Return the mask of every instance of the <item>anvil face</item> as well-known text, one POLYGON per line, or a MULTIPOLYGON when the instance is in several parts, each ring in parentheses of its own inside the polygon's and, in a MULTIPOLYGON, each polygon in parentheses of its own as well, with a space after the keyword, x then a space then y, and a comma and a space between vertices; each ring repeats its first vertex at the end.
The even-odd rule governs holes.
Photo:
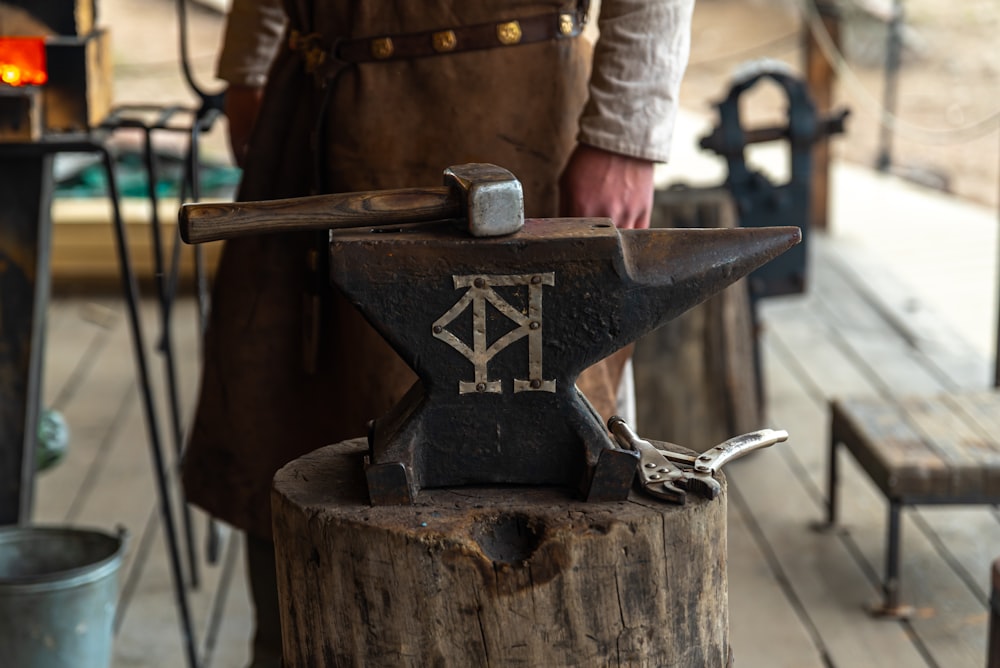
POLYGON ((369 490, 374 504, 408 502, 420 488, 493 483, 570 486, 593 499, 625 498, 636 466, 634 453, 616 448, 601 421, 574 385, 581 371, 717 292, 798 241, 798 228, 714 230, 650 230, 618 232, 606 219, 548 219, 527 221, 524 230, 511 236, 473 239, 447 224, 380 232, 335 233, 331 243, 331 279, 416 372, 420 380, 391 412, 376 421, 368 470, 369 490))

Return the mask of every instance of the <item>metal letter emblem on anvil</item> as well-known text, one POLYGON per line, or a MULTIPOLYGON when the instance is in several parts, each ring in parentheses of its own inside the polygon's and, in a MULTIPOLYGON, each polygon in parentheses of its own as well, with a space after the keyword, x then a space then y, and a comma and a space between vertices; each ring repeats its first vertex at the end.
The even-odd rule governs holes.
MULTIPOLYGON (((617 230, 609 219, 530 219, 514 233, 474 238, 448 221, 400 227, 374 228, 379 218, 367 217, 364 230, 342 230, 330 235, 331 278, 420 378, 390 413, 375 420, 370 439, 371 449, 366 474, 373 504, 411 503, 421 488, 485 484, 556 485, 574 488, 589 500, 625 499, 634 478, 638 453, 618 446, 574 382, 583 370, 695 305, 800 241, 799 228, 617 230)), ((472 217, 462 228, 495 229, 474 216, 520 209, 520 188, 500 189, 499 199, 510 198, 509 206, 463 207, 472 217)), ((266 228, 293 229, 269 203, 240 204, 241 209, 271 207, 266 228)), ((329 218, 313 213, 309 219, 299 215, 296 229, 332 227, 329 218)), ((477 173, 484 165, 455 167, 448 172, 477 173)), ((474 190, 475 177, 459 185, 464 193, 474 190)), ((314 213, 321 198, 303 198, 314 213)))

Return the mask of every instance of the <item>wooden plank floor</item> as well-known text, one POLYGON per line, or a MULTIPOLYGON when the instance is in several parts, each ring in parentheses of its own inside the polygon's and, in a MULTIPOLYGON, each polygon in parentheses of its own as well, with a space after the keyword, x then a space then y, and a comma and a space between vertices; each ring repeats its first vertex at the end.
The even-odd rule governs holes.
POLYGON ((903 512, 903 598, 917 607, 910 621, 874 620, 862 608, 878 599, 883 572, 887 503, 850 456, 842 451, 841 524, 835 531, 815 532, 810 526, 825 517, 828 438, 828 401, 835 396, 901 396, 983 386, 987 364, 942 323, 886 309, 886 298, 902 287, 876 266, 859 262, 835 243, 821 238, 814 256, 810 294, 764 302, 762 345, 770 423, 791 432, 789 442, 762 455, 737 462, 730 467, 730 537, 751 536, 753 548, 741 553, 736 542, 730 549, 732 628, 738 661, 749 666, 983 666, 986 654, 990 562, 1000 555, 1000 516, 992 506, 923 507, 903 512), (767 574, 785 596, 775 604, 761 605, 761 580, 740 581, 744 568, 767 574), (761 629, 778 613, 793 642, 760 643, 761 629))
MULTIPOLYGON (((815 532, 810 526, 825 516, 828 401, 833 396, 891 396, 984 386, 986 363, 937 322, 918 321, 885 305, 898 286, 875 265, 860 263, 831 240, 819 239, 815 245, 809 294, 766 301, 762 307, 762 350, 770 425, 790 431, 790 441, 729 466, 729 571, 732 642, 738 666, 802 668, 828 666, 843 668, 914 666, 980 667, 985 661, 990 561, 1000 555, 1000 517, 994 507, 926 507, 903 512, 903 597, 918 608, 909 622, 873 620, 863 607, 878 598, 883 566, 886 503, 849 456, 842 453, 842 525, 833 531, 815 532)), ((73 433, 68 458, 39 477, 35 515, 38 522, 83 524, 109 529, 123 524, 132 534, 122 572, 123 587, 114 666, 183 666, 184 656, 177 620, 125 314, 118 300, 56 299, 50 308, 45 388, 46 404, 63 412, 73 433)), ((242 567, 241 540, 227 531, 219 564, 200 563, 202 586, 190 595, 199 651, 206 666, 239 667, 246 662, 251 620, 242 567)), ((174 332, 187 419, 197 380, 197 337, 193 304, 186 300, 177 307, 174 332)), ((195 512, 197 548, 203 554, 207 518, 195 512)), ((148 338, 156 333, 156 310, 148 303, 143 311, 148 338)), ((160 359, 152 357, 156 378, 162 377, 160 359)))

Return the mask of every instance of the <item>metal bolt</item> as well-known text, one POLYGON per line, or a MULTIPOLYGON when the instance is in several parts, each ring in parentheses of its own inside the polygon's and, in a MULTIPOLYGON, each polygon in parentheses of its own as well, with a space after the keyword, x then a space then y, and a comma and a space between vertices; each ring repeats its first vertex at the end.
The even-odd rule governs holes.
POLYGON ((443 328, 439 325, 435 325, 433 328, 433 332, 436 334, 440 334, 443 330, 443 328))
POLYGON ((710 461, 711 457, 708 455, 704 455, 704 454, 700 456, 699 455, 698 460, 705 461, 710 461))
POLYGON ((656 468, 657 465, 655 463, 649 462, 644 465, 645 468, 656 468))
POLYGON ((482 278, 476 278, 474 281, 474 286, 481 289, 485 287, 486 287, 486 281, 482 278))
POLYGON ((486 391, 485 390, 487 389, 485 383, 479 382, 481 383, 477 383, 476 387, 476 391, 481 393, 486 391))
POLYGON ((536 330, 540 328, 541 327, 541 323, 537 321, 531 321, 528 327, 532 330, 536 330))
POLYGON ((653 474, 649 476, 650 481, 651 480, 658 480, 662 477, 658 474, 653 474))
POLYGON ((532 379, 530 382, 530 387, 534 389, 538 389, 542 386, 542 381, 538 379, 532 379))
POLYGON ((533 275, 530 280, 532 284, 540 284, 542 281, 542 277, 538 275, 533 275))

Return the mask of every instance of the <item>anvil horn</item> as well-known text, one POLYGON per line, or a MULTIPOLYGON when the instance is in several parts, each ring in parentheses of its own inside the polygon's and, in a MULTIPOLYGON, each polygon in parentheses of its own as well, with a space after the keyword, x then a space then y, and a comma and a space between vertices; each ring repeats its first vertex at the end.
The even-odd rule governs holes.
POLYGON ((794 227, 763 227, 765 228, 624 230, 620 232, 622 256, 625 272, 622 317, 628 320, 628 334, 609 342, 608 348, 593 351, 595 362, 709 298, 801 241, 801 231, 794 227))
POLYGON ((758 228, 666 230, 620 230, 624 262, 629 274, 636 282, 659 286, 666 282, 681 284, 699 284, 705 286, 692 291, 701 297, 683 307, 687 309, 784 252, 801 241, 801 231, 795 227, 762 227, 758 228), (669 258, 671 264, 664 268, 664 258, 669 258))

